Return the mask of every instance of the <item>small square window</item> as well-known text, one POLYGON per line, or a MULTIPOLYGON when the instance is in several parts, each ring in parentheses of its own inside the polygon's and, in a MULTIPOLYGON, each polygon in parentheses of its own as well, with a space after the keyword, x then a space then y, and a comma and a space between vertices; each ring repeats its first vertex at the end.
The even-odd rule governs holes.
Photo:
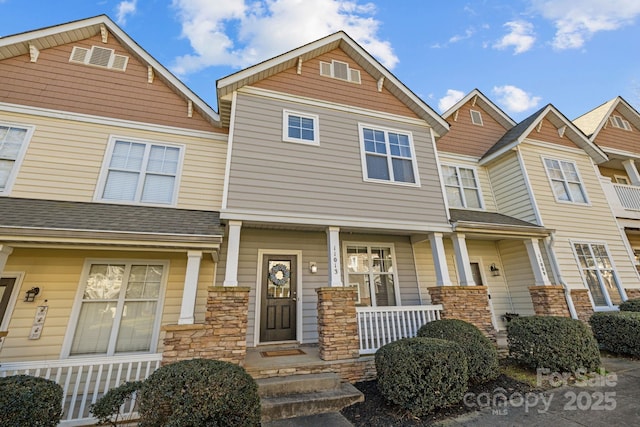
POLYGON ((309 144, 314 145, 319 145, 318 116, 313 114, 301 113, 285 110, 283 112, 283 141, 309 144))

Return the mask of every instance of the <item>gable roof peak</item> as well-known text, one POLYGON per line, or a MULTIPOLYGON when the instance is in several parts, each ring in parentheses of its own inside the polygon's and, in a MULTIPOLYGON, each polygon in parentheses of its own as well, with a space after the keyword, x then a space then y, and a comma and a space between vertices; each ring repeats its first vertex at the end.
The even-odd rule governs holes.
POLYGON ((442 112, 442 117, 446 119, 452 115, 468 102, 473 102, 473 105, 477 105, 485 111, 495 120, 502 125, 505 129, 509 129, 516 125, 516 122, 491 100, 478 89, 474 87, 474 89, 457 102, 443 113, 442 112))

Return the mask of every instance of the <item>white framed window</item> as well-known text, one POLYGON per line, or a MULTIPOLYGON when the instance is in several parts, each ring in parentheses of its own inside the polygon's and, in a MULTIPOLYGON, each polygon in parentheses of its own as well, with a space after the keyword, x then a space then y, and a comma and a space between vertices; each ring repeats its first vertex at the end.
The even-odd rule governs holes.
POLYGON ((320 75, 334 78, 354 83, 359 84, 361 83, 360 74, 359 70, 350 68, 349 64, 341 61, 333 60, 330 63, 326 62, 320 61, 320 75))
POLYGON ((583 242, 574 242, 573 247, 583 279, 590 292, 595 309, 609 309, 619 305, 622 301, 622 293, 616 271, 605 244, 601 243, 583 242))
POLYGON ((127 138, 112 137, 106 154, 100 181, 98 187, 97 200, 105 201, 139 203, 162 205, 174 205, 176 201, 180 172, 184 154, 184 146, 136 140, 127 138))
POLYGON ((613 127, 629 131, 633 130, 629 122, 621 117, 621 116, 616 115, 612 115, 610 118, 610 123, 611 123, 613 127))
POLYGON ((414 153, 412 136, 410 132, 401 131, 376 127, 363 124, 359 124, 359 129, 361 144, 361 153, 363 169, 363 174, 365 181, 389 182, 419 186, 419 179, 417 165, 414 153))
POLYGON ((576 166, 574 162, 555 159, 544 158, 543 160, 555 197, 557 201, 577 203, 587 203, 587 196, 576 166))
POLYGON ((345 282, 349 286, 357 287, 358 297, 357 306, 394 306, 399 305, 400 298, 395 266, 394 245, 386 244, 356 243, 344 242, 344 258, 347 263, 345 270, 345 282))
POLYGON ((448 165, 442 164, 443 179, 449 207, 456 208, 483 209, 483 206, 479 183, 478 182, 476 170, 472 168, 452 165, 448 165))
POLYGON ((315 145, 319 145, 319 120, 317 115, 305 113, 301 113, 288 110, 283 110, 283 141, 290 142, 310 144, 315 145))
POLYGON ((614 175, 614 179, 615 183, 623 185, 630 185, 629 179, 625 176, 621 175, 614 175))
POLYGON ((21 164, 32 136, 35 128, 32 126, 28 126, 0 123, 0 194, 4 194, 9 193, 21 164))
POLYGON ((481 112, 476 110, 470 110, 471 120, 473 124, 483 126, 483 122, 481 112))
POLYGON ((155 260, 149 261, 115 260, 89 260, 85 263, 64 346, 63 357, 72 356, 111 355, 142 352, 142 353, 156 352, 162 309, 162 301, 168 273, 168 262, 155 260))

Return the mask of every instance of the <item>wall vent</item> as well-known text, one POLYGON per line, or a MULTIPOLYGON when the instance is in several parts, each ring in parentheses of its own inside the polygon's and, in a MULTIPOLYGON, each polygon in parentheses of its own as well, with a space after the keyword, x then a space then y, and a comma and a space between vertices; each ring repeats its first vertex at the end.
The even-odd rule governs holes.
POLYGON ((69 62, 82 63, 86 65, 90 65, 114 70, 125 71, 127 66, 129 57, 127 56, 115 54, 115 51, 112 49, 94 46, 91 49, 75 46, 72 51, 69 62))
POLYGON ((343 62, 334 60, 330 63, 326 62, 320 62, 320 75, 334 78, 359 84, 361 83, 360 74, 359 70, 350 68, 348 63, 343 62))

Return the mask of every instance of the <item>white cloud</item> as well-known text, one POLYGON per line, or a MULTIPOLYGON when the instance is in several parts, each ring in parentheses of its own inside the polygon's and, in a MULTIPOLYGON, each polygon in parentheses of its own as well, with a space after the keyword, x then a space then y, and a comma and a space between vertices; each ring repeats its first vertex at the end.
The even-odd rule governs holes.
POLYGON ((640 2, 635 0, 532 0, 533 12, 540 13, 544 18, 553 21, 556 28, 556 32, 552 44, 555 49, 564 49, 579 48, 597 32, 614 30, 633 23, 634 19, 640 14, 640 2))
POLYGON ((446 95, 438 101, 438 109, 442 112, 447 110, 464 97, 464 92, 452 89, 448 89, 446 95))
POLYGON ((136 11, 137 4, 137 0, 126 1, 126 0, 119 3, 116 8, 116 17, 118 24, 122 25, 126 24, 126 20, 128 16, 134 14, 136 11))
POLYGON ((511 85, 505 85, 503 86, 496 86, 492 89, 492 93, 497 97, 497 103, 503 106, 506 112, 511 113, 518 113, 537 107, 542 97, 533 96, 521 89, 511 85))
POLYGON ((207 0, 173 0, 173 6, 177 9, 183 36, 189 39, 194 53, 176 58, 173 70, 178 74, 187 74, 209 66, 226 65, 241 67, 254 64, 342 29, 391 70, 399 62, 389 42, 381 40, 377 35, 380 22, 374 18, 376 11, 375 5, 371 3, 362 4, 355 0, 259 0, 252 2, 244 0, 226 0, 222 2, 207 0))
POLYGON ((514 47, 514 55, 528 51, 533 45, 536 39, 533 30, 533 26, 531 23, 524 21, 509 21, 503 25, 509 29, 509 33, 507 34, 492 46, 498 49, 505 49, 510 47, 514 47))
POLYGON ((454 43, 467 39, 471 38, 474 34, 476 29, 470 28, 465 31, 464 35, 455 35, 449 39, 449 43, 454 43))

